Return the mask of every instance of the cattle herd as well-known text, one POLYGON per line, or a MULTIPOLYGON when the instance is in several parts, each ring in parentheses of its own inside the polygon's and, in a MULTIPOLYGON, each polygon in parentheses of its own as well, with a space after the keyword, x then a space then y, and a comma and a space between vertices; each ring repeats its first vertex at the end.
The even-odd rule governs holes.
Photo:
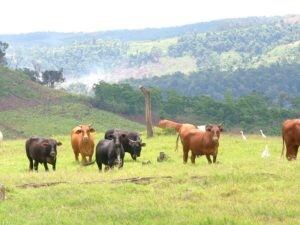
MULTIPOLYGON (((112 169, 115 165, 119 168, 123 167, 125 152, 128 152, 134 161, 140 156, 142 148, 146 145, 142 140, 138 132, 127 131, 119 129, 111 129, 106 131, 103 139, 99 141, 96 146, 95 161, 91 161, 94 154, 94 138, 92 134, 96 130, 90 125, 77 125, 71 132, 71 144, 76 161, 79 161, 79 155, 81 155, 82 163, 85 166, 90 165, 96 162, 100 171, 102 171, 102 164, 105 164, 105 170, 112 169)), ((223 130, 222 124, 210 124, 197 127, 191 124, 183 123, 178 123, 168 120, 160 120, 157 126, 163 129, 168 128, 173 129, 178 133, 175 150, 177 150, 179 138, 181 140, 183 151, 183 163, 187 163, 189 150, 191 153, 191 162, 194 163, 197 156, 205 155, 207 159, 208 163, 217 163, 217 158, 220 134, 223 130)), ((29 170, 38 170, 38 165, 42 163, 48 172, 48 163, 52 165, 54 171, 56 167, 57 149, 62 143, 56 140, 34 136, 26 140, 25 147, 27 157, 29 161, 29 170)), ((300 142, 300 119, 287 119, 282 126, 282 152, 281 156, 283 156, 286 145, 286 158, 289 160, 296 160, 300 142)), ((0 146, 4 136, 0 130, 0 146)), ((266 138, 261 129, 260 131, 264 138, 266 138)))
MULTIPOLYGON (((92 157, 94 153, 94 138, 92 134, 96 130, 90 125, 79 125, 72 129, 71 134, 71 144, 76 161, 79 161, 79 155, 81 155, 83 165, 85 166, 90 165, 96 162, 100 171, 102 171, 102 164, 104 164, 106 170, 115 166, 119 168, 123 167, 125 152, 129 152, 133 160, 140 156, 141 148, 145 145, 137 132, 133 132, 117 129, 113 129, 106 131, 104 139, 99 141, 96 147, 96 160, 92 162, 92 157)), ((38 137, 31 137, 26 142, 25 146, 27 155, 29 162, 29 170, 38 170, 39 163, 43 164, 47 172, 48 170, 48 163, 52 165, 54 171, 56 167, 57 147, 63 144, 62 143, 53 139, 49 139, 38 137)))

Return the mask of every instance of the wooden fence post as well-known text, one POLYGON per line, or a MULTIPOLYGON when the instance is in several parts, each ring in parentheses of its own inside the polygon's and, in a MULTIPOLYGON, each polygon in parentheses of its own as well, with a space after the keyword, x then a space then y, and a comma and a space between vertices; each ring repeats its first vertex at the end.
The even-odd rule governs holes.
POLYGON ((153 137, 152 119, 151 102, 151 100, 150 91, 145 88, 142 86, 139 87, 143 94, 145 99, 145 115, 147 130, 147 137, 153 137))

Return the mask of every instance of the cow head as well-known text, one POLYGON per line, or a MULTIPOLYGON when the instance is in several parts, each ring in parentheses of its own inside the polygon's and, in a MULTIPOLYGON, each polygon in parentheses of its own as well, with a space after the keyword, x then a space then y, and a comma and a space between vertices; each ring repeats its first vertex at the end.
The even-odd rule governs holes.
POLYGON ((115 166, 122 167, 123 162, 122 161, 121 155, 124 154, 124 150, 122 145, 121 140, 126 138, 126 134, 116 131, 110 134, 109 135, 109 139, 113 140, 113 141, 115 145, 115 149, 116 159, 114 163, 115 166))
POLYGON ((133 155, 132 153, 132 157, 135 161, 136 159, 136 158, 140 156, 141 151, 142 147, 146 146, 146 143, 143 143, 139 136, 137 136, 136 140, 135 140, 128 138, 128 142, 132 149, 133 155))
POLYGON ((95 131, 95 130, 92 126, 91 124, 87 125, 80 125, 77 127, 76 128, 75 132, 76 134, 80 134, 82 135, 82 139, 83 143, 88 143, 88 142, 90 138, 90 133, 94 133, 95 131))
POLYGON ((41 144, 42 147, 46 149, 47 155, 53 159, 56 159, 57 153, 57 146, 61 146, 62 144, 62 143, 53 139, 46 139, 42 141, 41 144))
POLYGON ((213 124, 207 124, 205 128, 206 132, 209 132, 210 133, 212 137, 212 141, 215 143, 218 143, 220 135, 220 134, 223 130, 223 128, 222 124, 217 125, 215 124, 211 125, 213 124))

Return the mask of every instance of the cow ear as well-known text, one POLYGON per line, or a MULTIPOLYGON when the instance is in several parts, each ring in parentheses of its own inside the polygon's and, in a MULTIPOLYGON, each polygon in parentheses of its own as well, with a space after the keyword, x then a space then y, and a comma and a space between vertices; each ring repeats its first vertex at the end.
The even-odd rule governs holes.
POLYGON ((212 126, 210 125, 206 125, 205 129, 207 129, 205 130, 210 132, 212 128, 212 126))
POLYGON ((75 132, 76 134, 80 134, 82 130, 81 129, 77 129, 75 132))
POLYGON ((90 130, 91 133, 94 133, 95 131, 95 129, 91 127, 90 130))
POLYGON ((146 143, 141 143, 141 147, 145 147, 146 145, 146 143))
POLYGON ((63 144, 60 142, 61 141, 57 142, 57 146, 61 146, 63 144))
POLYGON ((224 130, 223 126, 221 125, 219 125, 219 128, 222 133, 224 130))

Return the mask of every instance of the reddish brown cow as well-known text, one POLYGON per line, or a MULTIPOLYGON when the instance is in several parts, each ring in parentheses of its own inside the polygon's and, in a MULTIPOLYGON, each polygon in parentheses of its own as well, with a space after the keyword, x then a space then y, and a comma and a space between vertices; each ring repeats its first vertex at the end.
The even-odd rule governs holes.
POLYGON ((206 157, 208 161, 208 163, 212 163, 210 156, 211 154, 213 157, 213 163, 216 163, 217 156, 218 152, 219 140, 221 131, 223 131, 223 129, 222 125, 207 125, 206 127, 206 131, 204 132, 200 131, 197 129, 190 129, 185 132, 182 140, 183 148, 183 162, 186 163, 188 158, 188 153, 191 149, 192 154, 191 157, 191 162, 195 164, 195 160, 196 156, 206 155, 206 157))
POLYGON ((94 138, 92 134, 90 134, 95 132, 95 129, 90 125, 80 125, 73 128, 73 129, 71 133, 71 143, 74 153, 76 161, 78 161, 79 152, 80 153, 82 157, 82 162, 86 165, 87 161, 86 157, 89 157, 89 162, 91 162, 94 151, 94 138))
POLYGON ((286 145, 286 157, 289 161, 292 160, 296 160, 299 146, 300 144, 300 119, 290 119, 292 120, 287 120, 283 123, 282 130, 282 134, 283 144, 281 157, 283 156, 284 152, 284 145, 286 145))
POLYGON ((180 138, 182 143, 182 140, 187 130, 188 131, 190 129, 195 129, 196 127, 196 126, 191 124, 185 123, 183 124, 174 122, 170 120, 160 120, 158 124, 158 128, 159 127, 163 129, 168 128, 174 128, 175 130, 178 134, 176 142, 176 146, 175 148, 176 152, 178 148, 178 142, 180 136, 180 138))
POLYGON ((182 124, 181 123, 177 123, 173 121, 169 120, 160 120, 158 124, 158 128, 159 127, 163 129, 168 128, 174 128, 178 133, 178 131, 180 128, 182 124))
POLYGON ((179 136, 182 144, 183 142, 183 140, 186 135, 189 131, 191 129, 196 129, 196 126, 195 126, 191 124, 181 124, 180 128, 179 126, 178 135, 177 137, 175 150, 176 152, 178 148, 178 144, 179 136))

